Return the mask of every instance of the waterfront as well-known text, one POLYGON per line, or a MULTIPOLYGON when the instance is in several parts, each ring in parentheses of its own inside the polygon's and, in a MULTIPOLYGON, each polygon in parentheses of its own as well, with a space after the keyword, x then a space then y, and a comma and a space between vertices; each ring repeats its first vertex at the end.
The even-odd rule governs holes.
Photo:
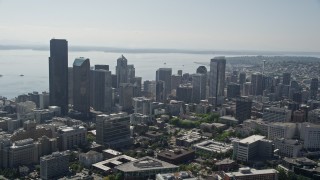
MULTIPOLYGON (((49 87, 48 64, 49 51, 21 50, 0 50, 0 73, 3 77, 0 77, 0 96, 4 96, 8 98, 13 98, 21 94, 36 91, 40 92, 44 91, 48 91, 49 87), (25 76, 20 76, 22 74, 25 76)), ((196 72, 196 68, 200 65, 193 62, 205 62, 209 63, 211 58, 215 56, 243 56, 243 54, 239 55, 234 54, 230 55, 222 54, 190 54, 168 53, 129 53, 123 54, 128 60, 128 64, 134 64, 136 76, 141 77, 143 81, 148 80, 154 80, 156 70, 161 67, 171 67, 175 75, 180 68, 185 73, 189 73, 191 74, 196 72)), ((108 64, 113 74, 115 73, 116 59, 121 56, 121 53, 110 53, 99 51, 69 51, 69 67, 72 67, 73 60, 77 57, 86 57, 90 59, 91 66, 98 64, 108 64)), ((299 56, 296 53, 291 55, 299 56)))
MULTIPOLYGON (((48 63, 49 51, 18 50, 0 50, 0 74, 3 75, 0 79, 0 96, 4 96, 9 98, 13 98, 20 94, 36 91, 40 92, 44 91, 48 91, 49 84, 48 69, 48 63), (20 76, 22 74, 25 76, 20 76)), ((145 80, 154 80, 156 70, 160 67, 169 67, 173 69, 173 74, 177 74, 177 70, 181 69, 185 72, 191 73, 195 73, 196 69, 199 65, 193 62, 209 62, 212 57, 217 55, 201 54, 180 54, 168 53, 170 54, 152 53, 148 54, 144 53, 140 54, 136 53, 130 54, 123 54, 128 60, 128 64, 134 64, 136 75, 141 77, 145 80)), ((90 58, 90 62, 91 66, 98 64, 108 64, 113 74, 115 73, 116 59, 122 55, 119 53, 109 53, 94 51, 89 51, 83 52, 77 51, 75 52, 69 52, 69 67, 72 67, 73 60, 77 57, 85 57, 90 58)))

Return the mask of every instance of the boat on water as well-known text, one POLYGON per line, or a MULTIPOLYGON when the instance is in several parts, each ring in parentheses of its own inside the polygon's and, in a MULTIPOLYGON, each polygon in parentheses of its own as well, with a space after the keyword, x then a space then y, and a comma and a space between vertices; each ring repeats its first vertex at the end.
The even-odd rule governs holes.
POLYGON ((1 77, 4 75, 0 74, 0 78, 1 77))
POLYGON ((25 75, 21 74, 20 74, 21 77, 25 75))

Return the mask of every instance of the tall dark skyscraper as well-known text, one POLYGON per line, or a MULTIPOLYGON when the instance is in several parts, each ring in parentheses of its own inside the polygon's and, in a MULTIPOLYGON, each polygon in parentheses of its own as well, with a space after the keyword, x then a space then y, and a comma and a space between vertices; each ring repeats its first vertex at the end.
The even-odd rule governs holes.
POLYGON ((62 115, 67 115, 68 113, 68 43, 66 40, 62 39, 51 39, 50 42, 50 46, 49 69, 49 89, 50 93, 49 97, 51 106, 57 106, 61 107, 61 111, 62 115))
POLYGON ((128 81, 128 69, 127 60, 123 55, 117 59, 116 73, 117 79, 117 88, 119 88, 120 84, 123 83, 127 83, 128 81))
POLYGON ((164 94, 165 90, 165 85, 164 81, 157 81, 156 84, 156 101, 159 102, 165 102, 166 98, 165 97, 165 92, 164 94))
POLYGON ((157 81, 162 81, 164 82, 165 92, 165 100, 167 97, 171 92, 171 83, 172 69, 170 68, 159 68, 156 72, 156 81, 159 82, 157 81))
POLYGON ((214 97, 216 102, 214 103, 217 105, 219 105, 223 103, 224 93, 225 81, 225 77, 226 61, 225 57, 216 57, 212 59, 211 58, 210 66, 209 85, 209 97, 214 97))
POLYGON ((255 73, 251 75, 251 79, 252 95, 256 96, 261 95, 262 95, 263 91, 263 75, 260 73, 255 73))
POLYGON ((281 84, 286 85, 290 85, 291 75, 290 73, 286 72, 284 73, 283 74, 282 78, 283 82, 282 80, 283 83, 281 84))
POLYGON ((192 99, 192 97, 193 87, 189 84, 181 84, 178 88, 177 86, 176 96, 178 101, 182 101, 186 103, 191 103, 192 99))
POLYGON ((73 105, 73 67, 68 67, 68 103, 73 105))
POLYGON ((86 118, 89 114, 90 108, 90 60, 86 58, 80 57, 81 58, 76 58, 73 64, 73 100, 74 104, 73 109, 82 113, 82 115, 86 116, 86 118))
POLYGON ((246 73, 245 72, 241 72, 239 75, 239 84, 241 85, 245 83, 246 81, 246 73))
POLYGON ((238 84, 232 83, 228 85, 227 88, 227 96, 229 99, 239 97, 240 95, 240 85, 238 84))
POLYGON ((312 80, 311 78, 310 91, 310 98, 312 99, 316 99, 317 97, 318 90, 319 84, 319 82, 317 78, 313 78, 312 80))
POLYGON ((252 101, 246 97, 240 97, 236 99, 236 114, 235 118, 240 121, 238 122, 241 123, 245 120, 250 119, 251 119, 251 115, 252 101))
POLYGON ((96 69, 91 71, 93 75, 92 81, 93 89, 92 97, 93 99, 93 108, 98 111, 107 112, 111 112, 112 108, 112 82, 111 71, 110 71, 103 69, 96 69))

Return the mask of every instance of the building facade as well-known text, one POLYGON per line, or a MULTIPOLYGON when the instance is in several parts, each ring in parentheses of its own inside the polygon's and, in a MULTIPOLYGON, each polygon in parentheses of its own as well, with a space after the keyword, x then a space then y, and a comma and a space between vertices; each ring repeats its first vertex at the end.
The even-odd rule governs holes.
POLYGON ((89 116, 90 106, 90 60, 87 58, 79 57, 81 58, 76 58, 73 64, 73 109, 77 111, 82 113, 83 116, 87 117, 89 116))
POLYGON ((119 113, 117 114, 113 114, 107 115, 103 114, 96 117, 96 139, 97 143, 104 145, 110 148, 118 148, 130 145, 132 142, 132 140, 130 136, 130 116, 129 116, 125 113, 119 113))
POLYGON ((52 106, 57 106, 61 107, 61 111, 64 116, 68 113, 68 43, 66 40, 62 39, 51 39, 50 42, 50 46, 49 69, 49 90, 50 96, 49 94, 50 104, 52 106))
POLYGON ((219 105, 223 103, 224 94, 225 82, 225 77, 226 61, 225 57, 216 57, 212 59, 211 58, 210 66, 209 83, 209 97, 214 97, 215 99, 215 105, 219 105))

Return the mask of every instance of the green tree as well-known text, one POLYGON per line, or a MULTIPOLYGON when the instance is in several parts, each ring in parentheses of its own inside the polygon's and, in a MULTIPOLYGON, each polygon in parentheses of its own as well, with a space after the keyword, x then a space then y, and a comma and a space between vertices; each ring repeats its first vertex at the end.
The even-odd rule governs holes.
POLYGON ((96 140, 96 137, 93 135, 89 133, 88 135, 87 133, 87 138, 88 142, 92 143, 93 142, 96 140))

